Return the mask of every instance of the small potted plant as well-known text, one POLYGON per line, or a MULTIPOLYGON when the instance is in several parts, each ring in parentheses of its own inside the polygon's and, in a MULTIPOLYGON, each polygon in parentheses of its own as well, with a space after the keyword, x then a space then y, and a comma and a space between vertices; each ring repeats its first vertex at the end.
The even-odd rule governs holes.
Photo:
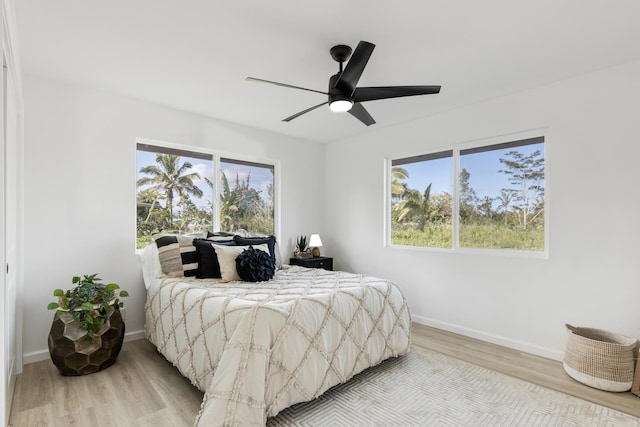
POLYGON ((53 295, 58 298, 57 302, 51 302, 48 306, 48 310, 57 310, 53 322, 49 336, 49 349, 52 360, 63 375, 81 375, 98 371, 107 367, 114 363, 121 348, 124 335, 124 324, 120 311, 124 304, 118 298, 128 296, 128 292, 122 289, 115 283, 103 284, 97 274, 72 277, 72 282, 77 287, 65 291, 61 289, 54 290, 53 295))
POLYGON ((298 237, 296 243, 296 248, 294 251, 294 257, 297 258, 309 258, 311 257, 311 253, 308 247, 307 246, 307 237, 303 235, 298 237))

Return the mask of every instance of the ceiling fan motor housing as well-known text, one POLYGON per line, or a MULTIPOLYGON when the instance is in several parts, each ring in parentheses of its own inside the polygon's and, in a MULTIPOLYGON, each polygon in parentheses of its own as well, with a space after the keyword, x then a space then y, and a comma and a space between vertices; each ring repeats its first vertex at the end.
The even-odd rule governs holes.
POLYGON ((328 99, 329 104, 335 101, 342 100, 350 102, 353 104, 353 99, 352 94, 344 91, 337 87, 336 88, 336 84, 342 73, 338 73, 330 77, 328 91, 329 94, 328 99))

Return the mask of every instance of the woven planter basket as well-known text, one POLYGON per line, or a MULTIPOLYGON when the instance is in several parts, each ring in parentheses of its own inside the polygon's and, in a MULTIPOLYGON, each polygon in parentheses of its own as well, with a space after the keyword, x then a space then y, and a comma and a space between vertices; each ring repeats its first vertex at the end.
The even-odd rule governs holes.
POLYGON ((632 385, 634 374, 634 355, 638 340, 602 330, 589 328, 576 327, 566 324, 569 336, 567 343, 563 364, 565 370, 569 376, 582 383, 592 387, 607 391, 622 392, 630 390, 632 385))

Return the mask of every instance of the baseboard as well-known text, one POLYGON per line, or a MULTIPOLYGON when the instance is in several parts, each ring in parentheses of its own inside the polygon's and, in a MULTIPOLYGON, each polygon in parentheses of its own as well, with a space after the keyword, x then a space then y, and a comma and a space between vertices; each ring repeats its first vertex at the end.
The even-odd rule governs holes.
MULTIPOLYGON (((24 365, 41 361, 50 359, 49 352, 47 348, 46 350, 41 350, 23 354, 23 361, 24 365)), ((126 333, 125 334, 124 342, 132 341, 145 338, 145 334, 144 330, 139 330, 126 333)))
POLYGON ((484 341, 521 351, 550 359, 559 361, 563 361, 563 352, 504 337, 461 326, 424 317, 412 315, 412 321, 424 325, 484 341))

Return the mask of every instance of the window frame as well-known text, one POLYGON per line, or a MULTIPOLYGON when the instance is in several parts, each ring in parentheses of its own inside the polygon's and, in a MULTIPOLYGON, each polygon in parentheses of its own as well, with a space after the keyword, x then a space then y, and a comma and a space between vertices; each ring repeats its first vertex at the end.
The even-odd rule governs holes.
MULTIPOLYGON (((250 156, 242 154, 196 146, 143 138, 136 138, 134 157, 137 155, 139 145, 183 152, 193 153, 193 157, 199 157, 211 156, 213 165, 213 178, 214 182, 213 197, 213 214, 212 223, 214 232, 220 231, 220 210, 221 206, 220 197, 220 182, 221 176, 220 165, 221 159, 232 161, 242 164, 247 164, 260 167, 269 167, 273 169, 273 180, 274 192, 273 196, 274 226, 273 234, 277 236, 281 235, 280 192, 281 187, 280 180, 280 161, 272 159, 254 156, 250 156)), ((137 206, 137 187, 135 184, 137 177, 139 167, 136 160, 135 164, 134 181, 134 206, 137 206)), ((137 217, 134 221, 135 230, 133 235, 137 237, 137 217)), ((142 249, 136 249, 137 252, 142 249)))
POLYGON ((392 250, 404 250, 434 252, 507 256, 517 257, 549 259, 549 219, 550 215, 549 192, 549 158, 548 153, 549 139, 546 127, 530 131, 468 141, 448 146, 435 147, 427 153, 413 153, 401 156, 385 157, 384 162, 384 205, 383 246, 392 250), (544 172, 544 210, 543 214, 544 222, 544 249, 539 251, 516 249, 482 248, 460 247, 459 243, 460 219, 460 190, 459 186, 460 162, 461 153, 470 154, 474 152, 497 150, 500 145, 508 147, 512 144, 516 144, 532 140, 538 141, 518 145, 522 146, 543 142, 544 172), (452 151, 452 186, 453 190, 452 219, 452 248, 400 245, 392 243, 391 207, 392 201, 391 186, 392 168, 402 163, 393 163, 399 161, 407 164, 406 160, 415 159, 414 162, 433 159, 438 157, 431 157, 452 151))

